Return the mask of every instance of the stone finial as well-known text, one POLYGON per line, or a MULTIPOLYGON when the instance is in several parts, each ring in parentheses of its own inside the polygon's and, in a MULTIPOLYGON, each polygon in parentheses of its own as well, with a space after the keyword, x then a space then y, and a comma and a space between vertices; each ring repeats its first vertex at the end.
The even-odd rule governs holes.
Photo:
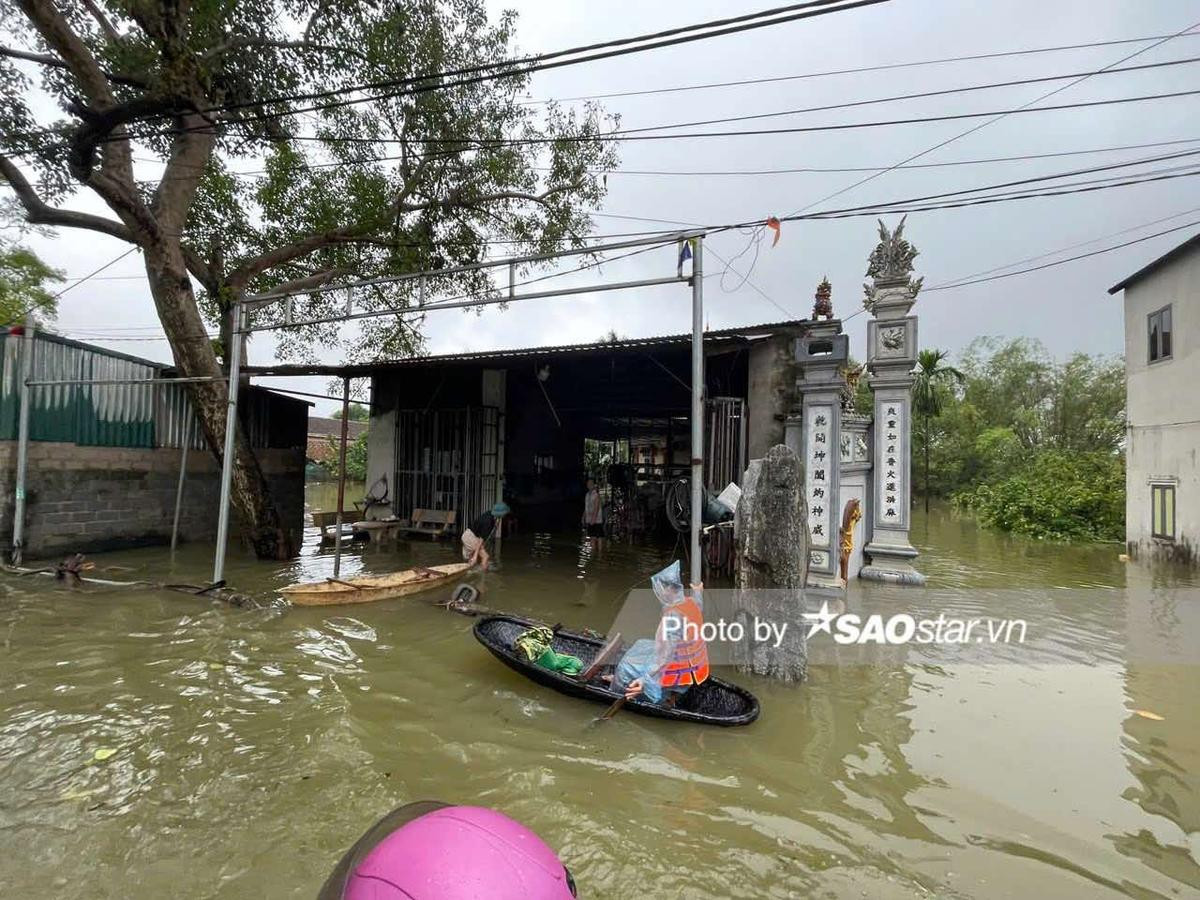
POLYGON ((826 275, 818 286, 815 295, 815 301, 811 318, 815 321, 823 317, 827 320, 832 320, 834 316, 831 299, 832 287, 826 275))
POLYGON ((902 236, 907 216, 903 216, 894 231, 890 231, 882 221, 878 219, 880 240, 870 255, 866 275, 872 278, 873 283, 864 284, 864 307, 873 313, 877 290, 882 286, 901 286, 907 289, 910 299, 915 297, 922 287, 923 278, 912 278, 913 261, 920 251, 902 236))

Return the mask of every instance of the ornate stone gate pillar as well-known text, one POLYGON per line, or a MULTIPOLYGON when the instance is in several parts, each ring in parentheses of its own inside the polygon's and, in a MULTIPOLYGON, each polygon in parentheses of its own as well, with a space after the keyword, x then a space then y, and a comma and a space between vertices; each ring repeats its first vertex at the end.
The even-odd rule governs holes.
POLYGON ((806 335, 796 339, 795 359, 800 370, 798 385, 801 396, 801 457, 804 462, 809 538, 808 584, 833 586, 838 580, 838 551, 839 449, 841 441, 841 404, 844 385, 841 372, 848 358, 848 337, 841 333, 841 321, 832 318, 832 310, 829 320, 813 324, 806 335))
POLYGON ((904 218, 892 233, 880 222, 880 241, 870 257, 867 273, 874 281, 865 287, 867 308, 874 318, 868 323, 868 382, 874 393, 874 462, 871 511, 873 537, 863 550, 870 561, 860 572, 860 578, 920 585, 926 580, 912 565, 919 552, 908 541, 911 516, 911 443, 913 370, 917 359, 917 316, 909 314, 922 281, 911 277, 912 261, 918 251, 903 236, 904 218))

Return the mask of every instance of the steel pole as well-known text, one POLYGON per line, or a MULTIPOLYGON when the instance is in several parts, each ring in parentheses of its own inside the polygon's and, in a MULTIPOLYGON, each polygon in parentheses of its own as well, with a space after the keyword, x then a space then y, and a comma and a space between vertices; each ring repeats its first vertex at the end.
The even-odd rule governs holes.
POLYGON ((218 524, 214 562, 213 583, 221 582, 224 578, 224 568, 229 530, 231 485, 236 447, 237 406, 240 381, 243 311, 240 303, 235 303, 231 315, 229 358, 227 415, 221 475, 218 524))
POLYGON ((12 563, 17 566, 21 565, 23 559, 24 529, 30 415, 32 360, 34 349, 35 326, 32 311, 26 315, 22 341, 18 438, 18 449, 12 542, 12 563))
POLYGON ((691 561, 690 576, 692 584, 702 581, 702 562, 700 554, 700 538, 702 522, 703 494, 703 450, 704 428, 703 424, 704 360, 703 333, 703 236, 697 236, 693 241, 692 274, 692 373, 691 488, 690 545, 691 561))
POLYGON ((339 471, 336 516, 335 521, 335 553, 333 577, 338 577, 340 573, 340 567, 342 547, 342 540, 343 510, 345 491, 346 462, 350 389, 350 379, 346 376, 343 380, 343 395, 339 458, 339 471))

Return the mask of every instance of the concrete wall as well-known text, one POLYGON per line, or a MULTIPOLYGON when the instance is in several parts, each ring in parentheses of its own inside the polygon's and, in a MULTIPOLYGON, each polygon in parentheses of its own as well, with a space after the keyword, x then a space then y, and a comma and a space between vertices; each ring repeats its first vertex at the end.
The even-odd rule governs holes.
POLYGON ((1175 558, 1196 563, 1200 539, 1200 462, 1197 457, 1200 440, 1200 357, 1200 246, 1160 267, 1125 289, 1125 329, 1127 401, 1126 534, 1130 555, 1175 558), (1156 482, 1176 484, 1176 538, 1174 543, 1151 538, 1151 484, 1156 482), (1149 363, 1148 359, 1147 315, 1169 304, 1172 308, 1172 358, 1149 363))
MULTIPOLYGON (((396 419, 395 409, 372 408, 367 441, 368 454, 366 483, 368 490, 382 477, 387 478, 389 503, 385 505, 373 506, 368 514, 369 518, 376 519, 394 514, 390 501, 394 498, 395 441, 396 419)), ((377 396, 375 379, 373 379, 372 397, 377 396)))
POLYGON ((751 346, 749 353, 747 399, 747 460, 762 458, 772 446, 784 442, 785 417, 797 403, 795 382, 797 373, 794 363, 793 345, 794 335, 790 332, 783 332, 761 340, 751 346))
MULTIPOLYGON (((179 448, 137 449, 79 446, 73 443, 31 442, 28 457, 25 557, 44 558, 75 552, 94 552, 133 546, 169 543, 180 462, 179 448)), ((212 541, 216 534, 220 470, 210 453, 194 450, 190 451, 180 527, 181 541, 212 541)), ((293 530, 298 541, 303 524, 304 492, 304 450, 259 449, 257 453, 286 524, 293 530)), ((16 441, 0 441, 0 533, 6 541, 11 537, 16 463, 16 441)))

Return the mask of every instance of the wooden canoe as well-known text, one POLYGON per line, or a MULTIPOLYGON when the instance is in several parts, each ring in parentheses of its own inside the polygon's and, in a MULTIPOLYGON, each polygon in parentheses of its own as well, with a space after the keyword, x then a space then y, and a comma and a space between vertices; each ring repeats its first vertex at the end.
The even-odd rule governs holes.
POLYGON ((453 579, 466 573, 470 567, 468 563, 456 563, 427 567, 418 567, 394 573, 357 576, 340 579, 290 585, 279 592, 294 605, 310 606, 367 603, 400 597, 443 586, 453 579))
MULTIPOLYGON (((528 660, 514 648, 515 639, 529 628, 542 623, 511 615, 500 614, 483 617, 473 628, 475 638, 505 665, 536 682, 564 694, 610 705, 625 696, 600 681, 590 681, 541 668, 528 660)), ((625 703, 623 708, 631 712, 659 718, 721 726, 743 726, 754 722, 760 714, 759 701, 750 691, 717 677, 710 677, 701 684, 690 689, 674 707, 659 706, 640 697, 625 703)), ((557 652, 577 656, 587 668, 607 645, 605 639, 561 629, 555 632, 552 648, 557 652)), ((609 662, 616 663, 620 656, 613 656, 609 662)))

